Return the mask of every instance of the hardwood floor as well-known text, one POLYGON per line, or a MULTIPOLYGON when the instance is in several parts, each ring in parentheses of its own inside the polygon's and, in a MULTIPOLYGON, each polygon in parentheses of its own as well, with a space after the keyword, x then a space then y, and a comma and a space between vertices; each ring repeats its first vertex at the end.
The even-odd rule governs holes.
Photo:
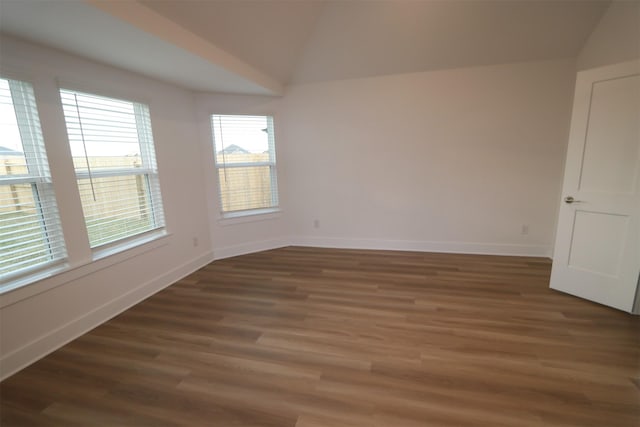
POLYGON ((291 247, 216 261, 106 323, 0 384, 0 419, 2 426, 310 426, 559 426, 638 427, 640 423, 640 318, 549 290, 550 261, 534 258, 323 249, 291 247))

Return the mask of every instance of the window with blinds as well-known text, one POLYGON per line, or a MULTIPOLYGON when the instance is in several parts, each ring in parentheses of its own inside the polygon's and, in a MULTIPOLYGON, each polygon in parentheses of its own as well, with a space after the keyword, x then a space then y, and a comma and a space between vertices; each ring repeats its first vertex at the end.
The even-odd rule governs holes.
POLYGON ((37 110, 32 86, 24 82, 0 78, 0 160, 0 280, 29 273, 65 261, 66 255, 63 237, 37 110))
POLYGON ((124 239, 165 227, 150 119, 148 107, 143 104, 64 89, 61 89, 61 96, 68 136, 90 244, 94 248, 120 241, 124 239))
POLYGON ((218 177, 220 205, 223 217, 227 217, 272 212, 278 209, 278 199, 273 116, 224 115, 212 115, 211 119, 216 168, 218 177))

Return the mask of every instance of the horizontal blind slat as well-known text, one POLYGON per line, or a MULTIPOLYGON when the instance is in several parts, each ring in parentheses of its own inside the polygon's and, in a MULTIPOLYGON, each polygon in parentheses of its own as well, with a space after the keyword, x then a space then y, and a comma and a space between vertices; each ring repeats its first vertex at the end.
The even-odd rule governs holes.
POLYGON ((10 139, 2 145, 9 144, 10 151, 0 152, 0 278, 4 279, 58 262, 67 257, 57 210, 42 134, 32 87, 28 83, 4 79, 0 79, 0 99, 3 130, 10 139))

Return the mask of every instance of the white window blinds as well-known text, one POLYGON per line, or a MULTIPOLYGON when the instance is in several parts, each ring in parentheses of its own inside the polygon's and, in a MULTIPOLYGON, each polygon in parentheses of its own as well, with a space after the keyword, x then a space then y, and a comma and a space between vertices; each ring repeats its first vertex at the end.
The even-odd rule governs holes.
POLYGON ((94 248, 164 227, 164 218, 148 107, 142 104, 63 89, 61 95, 67 129, 90 245, 94 248))
POLYGON ((211 119, 213 139, 215 154, 215 164, 218 176, 220 205, 223 216, 229 216, 267 212, 276 210, 278 206, 278 199, 273 116, 217 115, 213 115, 211 119))
POLYGON ((14 80, 0 79, 0 134, 2 138, 0 145, 0 279, 4 280, 61 262, 66 258, 66 253, 41 130, 33 89, 30 84, 14 80))

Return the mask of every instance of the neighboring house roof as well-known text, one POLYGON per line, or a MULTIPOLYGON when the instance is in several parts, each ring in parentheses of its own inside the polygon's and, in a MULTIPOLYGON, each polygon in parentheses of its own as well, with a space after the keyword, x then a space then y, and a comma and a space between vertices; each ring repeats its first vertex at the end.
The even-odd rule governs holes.
POLYGON ((19 151, 14 150, 6 147, 0 146, 0 156, 24 156, 24 153, 19 151))
POLYGON ((250 154, 250 152, 246 150, 241 147, 234 144, 231 145, 218 152, 220 154, 250 154))

